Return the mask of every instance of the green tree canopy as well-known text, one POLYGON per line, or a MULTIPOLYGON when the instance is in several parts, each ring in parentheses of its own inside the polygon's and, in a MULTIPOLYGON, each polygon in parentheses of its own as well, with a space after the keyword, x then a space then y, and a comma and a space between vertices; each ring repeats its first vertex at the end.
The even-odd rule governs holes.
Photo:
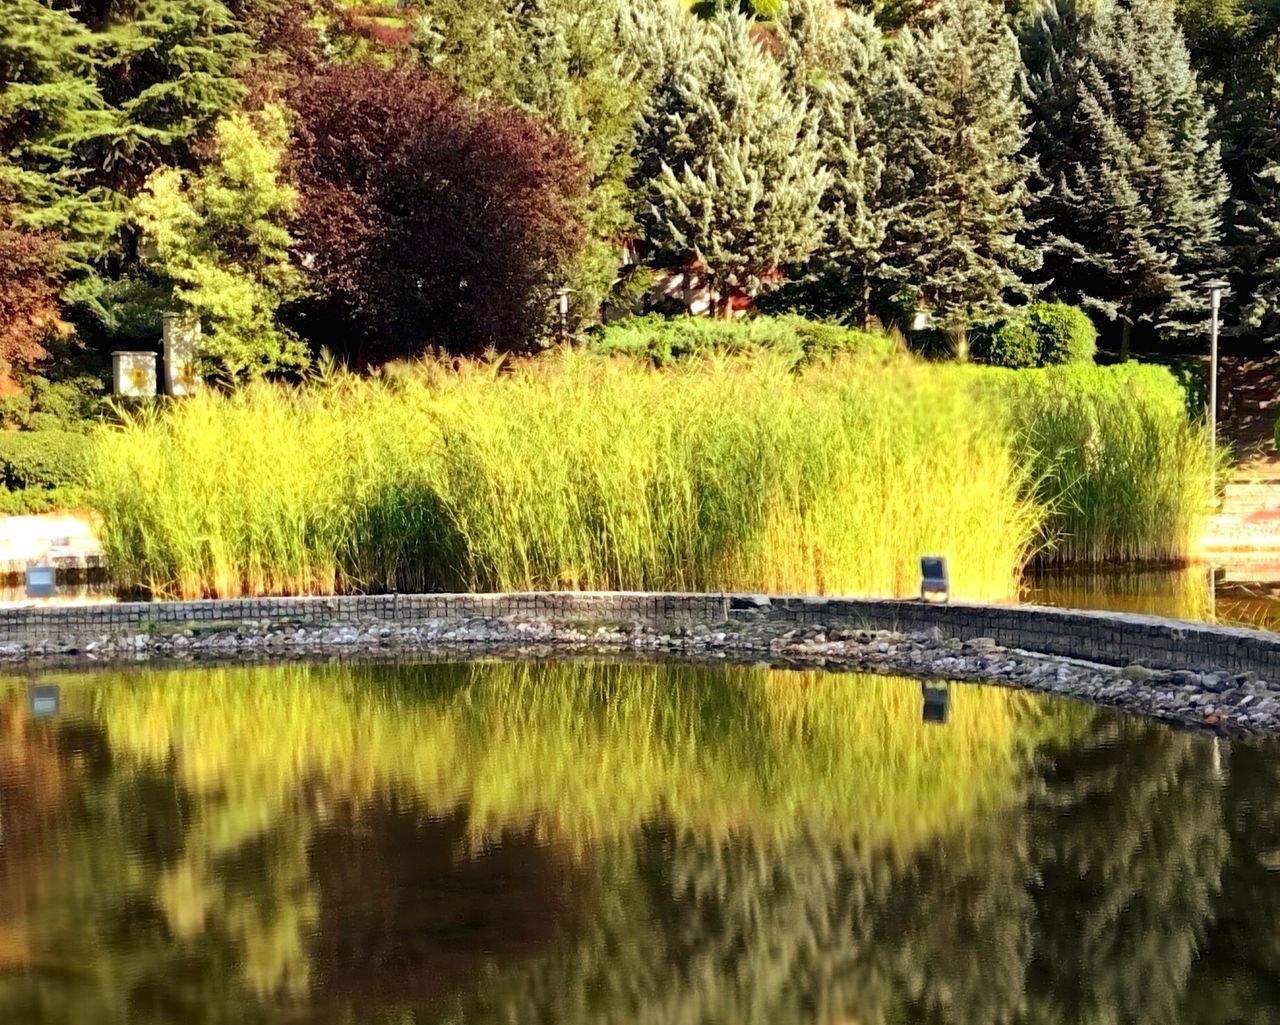
POLYGON ((1170 9, 1156 0, 1136 0, 1126 5, 1078 0, 1053 0, 1027 23, 1023 36, 1034 123, 1029 148, 1045 185, 1033 204, 1034 238, 1044 254, 1044 280, 1050 293, 1122 323, 1125 353, 1133 325, 1148 324, 1162 334, 1178 334, 1204 319, 1203 280, 1222 270, 1221 219, 1227 190, 1218 148, 1210 133, 1211 110, 1203 97, 1184 42, 1170 9))

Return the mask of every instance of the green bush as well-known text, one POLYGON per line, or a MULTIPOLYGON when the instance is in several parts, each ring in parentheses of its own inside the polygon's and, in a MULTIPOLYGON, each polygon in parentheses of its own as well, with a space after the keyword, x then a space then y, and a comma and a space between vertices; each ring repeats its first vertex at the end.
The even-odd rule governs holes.
POLYGON ((1008 320, 987 334, 978 336, 978 354, 983 361, 996 366, 1018 369, 1037 367, 1041 364, 1042 348, 1041 338, 1025 317, 1017 316, 1008 320))
POLYGON ((894 350, 896 343, 886 334, 875 334, 834 323, 790 315, 753 317, 739 321, 725 321, 689 316, 669 318, 656 315, 628 319, 602 327, 590 336, 587 348, 599 355, 623 354, 645 359, 660 367, 689 357, 742 354, 763 350, 782 355, 794 368, 839 355, 889 356, 894 350))
POLYGON ((1042 342, 1041 364, 1045 366, 1065 364, 1092 364, 1097 350, 1097 331, 1091 319, 1082 309, 1060 302, 1037 302, 1028 307, 1030 319, 1042 342))
POLYGON ((79 488, 29 488, 15 491, 0 489, 0 516, 40 514, 64 510, 82 508, 84 504, 84 494, 79 488))
POLYGON ((997 366, 1018 369, 1068 364, 1092 364, 1096 354, 1097 331, 1087 314, 1078 308, 1059 302, 1034 302, 1015 312, 1001 324, 977 336, 977 352, 984 362, 997 366))
POLYGON ((11 491, 76 487, 84 482, 88 466, 87 453, 89 442, 85 435, 67 431, 50 430, 42 431, 0 433, 0 470, 5 486, 11 491))

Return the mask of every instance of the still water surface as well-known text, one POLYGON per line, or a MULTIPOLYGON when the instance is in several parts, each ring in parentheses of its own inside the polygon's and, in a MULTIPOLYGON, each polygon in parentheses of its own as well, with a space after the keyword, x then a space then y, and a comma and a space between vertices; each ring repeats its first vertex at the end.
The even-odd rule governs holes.
POLYGON ((1262 1023, 1280 1021, 1280 745, 1218 741, 1075 704, 997 689, 950 687, 945 711, 912 680, 714 665, 468 663, 459 665, 233 667, 40 677, 60 687, 56 713, 34 715, 26 678, 0 685, 0 1023, 421 1025, 626 1023, 804 1025, 1132 1023, 1262 1023))

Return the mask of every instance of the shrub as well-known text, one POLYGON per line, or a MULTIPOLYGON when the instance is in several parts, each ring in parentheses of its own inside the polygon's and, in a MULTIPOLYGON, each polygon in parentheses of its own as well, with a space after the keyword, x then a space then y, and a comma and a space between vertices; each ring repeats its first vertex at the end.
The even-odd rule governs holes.
POLYGON ((993 365, 1015 369, 1036 367, 1040 365, 1042 351, 1041 338, 1025 317, 1017 316, 1007 320, 984 336, 980 334, 979 351, 984 361, 993 365))
POLYGON ((57 260, 56 243, 51 235, 20 231, 10 225, 10 214, 7 207, 0 205, 0 376, 7 378, 15 366, 30 365, 44 356, 46 338, 58 315, 57 287, 53 277, 57 260))
POLYGON ((0 433, 0 466, 5 486, 12 491, 27 489, 50 489, 78 486, 84 482, 88 466, 89 441, 84 434, 58 430, 5 432, 0 433))
POLYGON ((1077 307, 1059 302, 1035 302, 1029 308, 1029 317, 1041 340, 1041 364, 1047 366, 1063 364, 1090 364, 1094 362, 1097 348, 1097 330, 1087 313, 1077 307))
POLYGON ((984 361, 992 365, 1016 369, 1076 363, 1092 363, 1096 353, 1097 331, 1088 315, 1078 308, 1060 302, 1034 302, 1010 315, 1003 323, 978 335, 978 353, 984 361))
POLYGON ((82 508, 84 504, 84 493, 80 488, 30 488, 14 491, 0 489, 0 516, 23 515, 33 515, 82 508))

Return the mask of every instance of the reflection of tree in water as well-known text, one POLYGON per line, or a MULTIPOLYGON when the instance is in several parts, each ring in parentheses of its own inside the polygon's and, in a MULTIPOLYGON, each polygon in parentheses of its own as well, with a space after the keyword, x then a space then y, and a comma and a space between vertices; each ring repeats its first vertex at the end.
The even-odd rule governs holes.
POLYGON ((1040 882, 1034 889, 1037 943, 1028 982, 1030 1021, 1155 1025, 1177 1022, 1193 964, 1212 919, 1227 847, 1221 816, 1221 781, 1212 741, 1133 720, 1105 715, 1088 735, 1063 748, 1043 751, 1039 794, 1030 808, 1030 845, 1040 882))
POLYGON ((576 928, 594 894, 582 871, 564 852, 528 833, 512 831, 474 851, 467 812, 462 807, 437 817, 410 802, 387 795, 359 808, 347 804, 318 830, 309 852, 320 912, 311 950, 317 1001, 328 1006, 386 1007, 438 1002, 472 985, 477 978, 541 954, 576 928))
POLYGON ((1280 1003, 1280 742, 1237 743, 1230 746, 1223 810, 1230 846, 1222 877, 1222 890, 1205 955, 1193 977, 1187 1023, 1250 1025, 1277 1020, 1280 1003))

